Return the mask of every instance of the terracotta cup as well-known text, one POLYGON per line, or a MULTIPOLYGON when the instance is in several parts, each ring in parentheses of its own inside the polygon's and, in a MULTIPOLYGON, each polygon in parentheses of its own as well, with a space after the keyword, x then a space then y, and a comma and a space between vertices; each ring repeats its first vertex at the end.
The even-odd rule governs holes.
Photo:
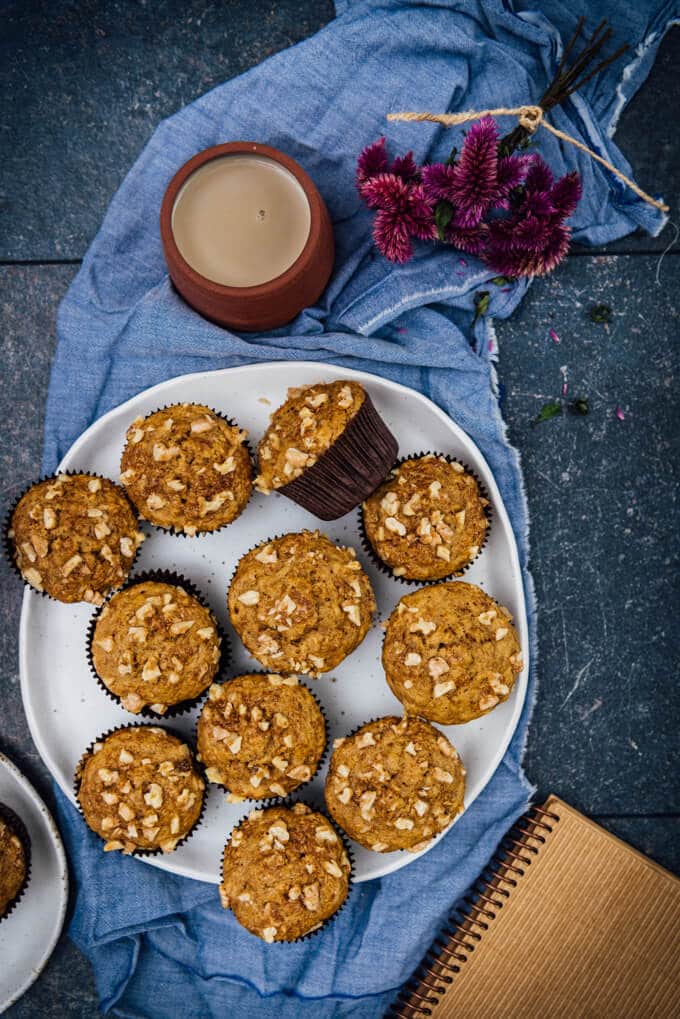
POLYGON ((168 186, 161 205, 160 224, 161 240, 170 278, 181 295, 200 314, 220 325, 239 331, 258 331, 272 329, 290 322, 299 312, 315 303, 326 287, 334 263, 334 242, 331 222, 326 205, 310 177, 292 158, 274 148, 258 143, 240 141, 217 145, 198 153, 178 170, 168 186), (256 154, 276 161, 293 174, 303 189, 309 202, 311 217, 309 236, 300 256, 283 274, 262 284, 248 287, 232 287, 213 282, 200 274, 187 263, 180 253, 172 232, 172 214, 179 190, 191 174, 212 159, 233 154, 256 154))

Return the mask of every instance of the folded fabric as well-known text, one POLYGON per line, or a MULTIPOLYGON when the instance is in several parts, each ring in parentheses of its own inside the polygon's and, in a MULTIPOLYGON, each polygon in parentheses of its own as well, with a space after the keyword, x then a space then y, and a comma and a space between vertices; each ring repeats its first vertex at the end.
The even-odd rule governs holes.
MULTIPOLYGON (((460 135, 429 124, 386 124, 385 112, 402 109, 457 110, 536 101, 552 74, 576 16, 554 0, 542 4, 542 13, 494 0, 418 3, 395 0, 342 1, 335 21, 315 36, 213 91, 161 124, 119 190, 58 315, 58 344, 48 399, 44 467, 52 471, 77 435, 99 415, 148 386, 178 374, 263 360, 314 359, 375 372, 425 392, 475 439, 495 473, 516 534, 527 592, 533 663, 526 709, 506 756, 485 791, 445 838, 426 855, 389 877, 357 886, 347 907, 323 933, 301 944, 266 946, 247 933, 218 904, 215 887, 166 874, 138 861, 102 854, 99 842, 60 793, 60 816, 75 876, 76 900, 70 935, 93 962, 102 1010, 129 1017, 294 1016, 379 1016, 408 975, 452 905, 477 876, 504 832, 525 807, 530 790, 520 764, 535 688, 535 602, 527 566, 527 515, 517 454, 508 446, 495 394, 492 362, 496 355, 492 318, 509 316, 526 291, 526 282, 497 288, 482 263, 448 249, 422 245, 412 263, 398 268, 373 254, 368 216, 352 184, 359 150, 383 132, 392 151, 413 149, 418 160, 444 158, 460 135), (335 228, 337 259, 332 281, 318 304, 272 335, 234 335, 203 320, 184 304, 168 283, 158 232, 158 212, 164 188, 178 167, 199 149, 234 138, 262 140, 287 151, 308 170, 328 202, 335 228), (489 313, 473 322, 474 295, 481 288, 490 290, 489 313)), ((644 79, 666 26, 678 11, 675 4, 597 2, 586 5, 593 22, 607 14, 633 47, 631 60, 616 65, 553 115, 554 123, 630 173, 630 168, 608 136, 622 107, 644 79)), ((601 244, 641 226, 656 233, 664 220, 589 158, 543 133, 536 143, 556 174, 577 167, 583 178, 584 196, 572 221, 576 239, 601 244)))

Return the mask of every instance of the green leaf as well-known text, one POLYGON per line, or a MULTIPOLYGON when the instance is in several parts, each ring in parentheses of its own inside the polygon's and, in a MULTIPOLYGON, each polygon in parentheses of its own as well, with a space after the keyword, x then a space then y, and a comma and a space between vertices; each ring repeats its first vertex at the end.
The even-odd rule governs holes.
POLYGON ((444 230, 451 220, 453 215, 453 206, 447 200, 440 200, 435 207, 435 212, 434 216, 440 242, 445 240, 444 230))
POLYGON ((591 307, 589 313, 590 320, 596 323, 600 323, 605 324, 610 322, 612 314, 612 310, 611 307, 605 304, 598 304, 591 307))
POLYGON ((458 151, 457 147, 454 146, 452 149, 450 154, 445 163, 445 165, 452 165, 456 162, 454 161, 458 151))
POLYGON ((474 297, 475 312, 473 319, 473 326, 479 318, 487 313, 489 307, 490 295, 489 291, 479 291, 474 297))
POLYGON ((492 278, 489 282, 497 286, 502 286, 514 283, 515 279, 514 277, 502 276, 497 276, 492 278))
POLYGON ((579 415, 587 415, 589 412, 589 404, 588 399, 583 396, 572 401, 567 405, 571 413, 579 415))
POLYGON ((531 426, 534 427, 541 422, 546 421, 558 416, 562 414, 562 406, 560 402, 555 401, 544 404, 536 418, 531 422, 531 426))

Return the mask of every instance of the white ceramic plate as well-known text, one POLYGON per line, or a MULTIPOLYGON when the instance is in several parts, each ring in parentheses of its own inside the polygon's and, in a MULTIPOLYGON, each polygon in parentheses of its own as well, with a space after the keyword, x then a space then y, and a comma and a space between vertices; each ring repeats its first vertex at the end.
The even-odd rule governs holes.
POLYGON ((0 752, 0 801, 14 810, 24 823, 31 840, 31 879, 22 897, 10 915, 0 922, 0 1013, 16 1002, 40 974, 54 949, 63 925, 68 896, 68 872, 62 841, 52 817, 35 789, 8 758, 0 752))
MULTIPOLYGON (((77 440, 61 463, 61 469, 93 470, 117 480, 126 427, 138 415, 144 415, 166 404, 184 401, 205 403, 230 416, 248 430, 253 447, 266 428, 270 413, 285 400, 288 387, 350 377, 366 385, 375 405, 399 441, 400 455, 428 448, 458 456, 475 470, 490 494, 494 512, 491 535, 486 548, 465 576, 510 608, 519 631, 524 659, 528 663, 526 610, 519 561, 511 526, 493 477, 479 450, 465 433, 431 401, 412 390, 376 376, 331 365, 302 362, 277 362, 178 377, 148 390, 102 417, 77 440)), ((84 652, 85 634, 91 610, 86 604, 60 605, 27 589, 22 608, 20 648, 22 694, 31 731, 39 751, 65 793, 73 800, 73 772, 81 753, 96 736, 114 726, 135 720, 100 691, 89 671, 84 652)), ((259 541, 283 532, 318 527, 336 542, 355 545, 375 588, 380 621, 386 620, 400 596, 413 589, 381 574, 360 551, 355 512, 333 523, 323 523, 281 495, 254 495, 244 513, 224 531, 189 540, 149 528, 152 535, 143 545, 136 569, 166 567, 183 573, 206 594, 212 608, 229 633, 235 653, 232 674, 260 667, 247 654, 228 622, 225 592, 239 556, 259 541)), ((380 658, 383 631, 377 622, 362 644, 330 675, 312 682, 329 718, 331 738, 345 734, 367 719, 402 711, 384 679, 380 658)), ((502 757, 518 721, 526 692, 527 666, 508 700, 488 715, 467 725, 444 727, 467 767, 466 807, 470 805, 489 781, 502 757)), ((223 792, 212 786, 203 825, 185 845, 172 854, 145 862, 193 878, 217 882, 222 849, 229 831, 248 807, 226 804, 223 792)), ((355 845, 357 880, 369 880, 403 867, 416 858, 410 853, 377 854, 355 845)), ((302 794, 322 804, 325 770, 302 794)), ((171 720, 171 725, 190 734, 195 714, 171 720)))

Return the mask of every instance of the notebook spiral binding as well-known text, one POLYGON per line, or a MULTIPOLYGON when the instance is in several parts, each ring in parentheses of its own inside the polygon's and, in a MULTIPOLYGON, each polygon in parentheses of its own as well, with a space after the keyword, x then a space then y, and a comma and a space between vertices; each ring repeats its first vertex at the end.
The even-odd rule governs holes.
POLYGON ((422 1016, 429 1016, 460 970, 495 919, 496 915, 519 882, 546 839, 544 833, 551 833, 555 824, 559 821, 559 815, 534 805, 510 830, 502 840, 495 854, 474 885, 449 917, 447 924, 433 943, 423 959, 386 1014, 389 1019, 415 1019, 422 1016))

